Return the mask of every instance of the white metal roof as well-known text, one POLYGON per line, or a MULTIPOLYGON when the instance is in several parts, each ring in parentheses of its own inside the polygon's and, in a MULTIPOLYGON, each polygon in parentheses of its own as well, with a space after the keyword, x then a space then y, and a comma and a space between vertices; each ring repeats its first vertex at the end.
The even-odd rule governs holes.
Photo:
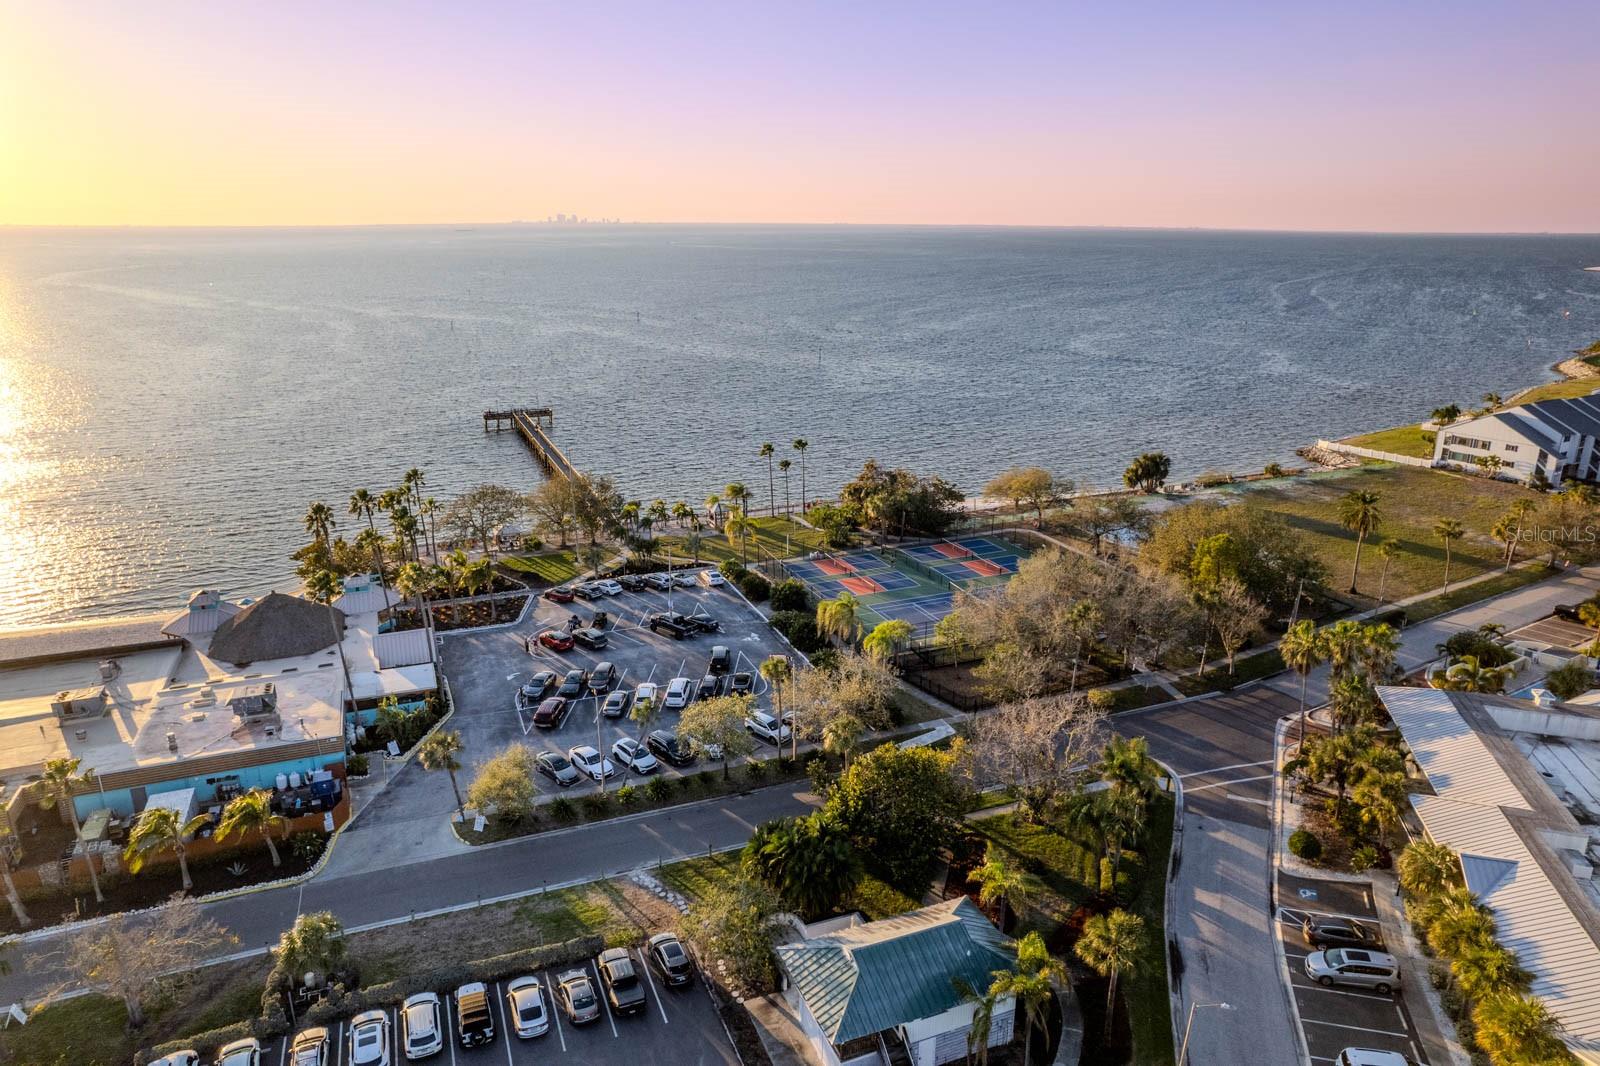
POLYGON ((1469 887, 1493 910, 1500 941, 1517 955, 1520 963, 1534 975, 1531 991, 1543 999, 1565 1028, 1564 1038, 1585 1050, 1600 1050, 1600 949, 1503 812, 1496 807, 1437 796, 1413 795, 1411 801, 1430 837, 1459 853, 1469 887))
POLYGON ((1532 809, 1530 804, 1485 744, 1455 706, 1446 691, 1429 688, 1379 686, 1377 692, 1438 796, 1479 805, 1532 809))

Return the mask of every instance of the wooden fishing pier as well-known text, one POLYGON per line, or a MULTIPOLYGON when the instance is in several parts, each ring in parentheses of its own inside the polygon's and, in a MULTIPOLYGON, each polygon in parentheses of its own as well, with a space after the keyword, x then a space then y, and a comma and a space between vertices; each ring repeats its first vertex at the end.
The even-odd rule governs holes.
POLYGON ((518 432, 548 472, 570 479, 579 476, 575 468, 551 438, 549 431, 553 429, 554 417, 551 407, 536 408, 517 408, 483 411, 484 432, 497 431, 509 428, 518 432))

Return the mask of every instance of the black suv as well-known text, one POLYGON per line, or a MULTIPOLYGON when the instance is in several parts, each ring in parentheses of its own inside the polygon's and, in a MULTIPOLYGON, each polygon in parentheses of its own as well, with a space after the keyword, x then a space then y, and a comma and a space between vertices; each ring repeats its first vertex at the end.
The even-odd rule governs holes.
POLYGON ((575 643, 592 650, 604 649, 608 644, 608 637, 606 633, 594 628, 585 627, 574 630, 571 635, 575 643))
POLYGON ((667 730, 654 730, 646 738, 646 747, 654 754, 664 761, 674 766, 682 767, 694 763, 695 753, 691 744, 667 730))
POLYGON ((1374 931, 1359 923, 1343 919, 1319 917, 1305 919, 1301 929, 1312 948, 1322 949, 1326 947, 1382 950, 1383 944, 1374 931))
POLYGON ((683 620, 686 624, 698 631, 704 633, 720 632, 722 627, 717 619, 708 614, 697 613, 688 616, 683 620))
POLYGON ((685 639, 692 635, 692 630, 682 620, 682 616, 664 613, 650 615, 648 623, 651 630, 660 634, 666 635, 678 640, 685 639))
POLYGON ((626 590, 635 592, 642 591, 647 587, 647 583, 643 575, 631 574, 619 575, 616 579, 626 590))
POLYGON ((611 948, 600 953, 596 960, 596 967, 599 972, 604 989, 612 1009, 619 1014, 632 1014, 644 1010, 647 1004, 646 992, 637 972, 630 952, 621 948, 611 948))
POLYGON ((730 673, 734 664, 730 648, 719 645, 713 647, 709 663, 708 673, 720 675, 730 673))
POLYGON ((574 699, 583 696, 587 687, 587 676, 584 671, 575 669, 567 672, 556 691, 556 695, 568 699, 574 699))
POLYGON ((693 965, 690 957, 677 936, 671 933, 660 933, 647 940, 647 953, 650 962, 667 984, 677 986, 689 983, 693 976, 693 965))

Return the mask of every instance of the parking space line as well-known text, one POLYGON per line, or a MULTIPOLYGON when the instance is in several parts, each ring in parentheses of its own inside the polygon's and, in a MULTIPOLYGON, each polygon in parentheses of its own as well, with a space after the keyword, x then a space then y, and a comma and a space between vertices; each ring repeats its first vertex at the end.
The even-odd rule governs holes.
POLYGON ((446 1031, 444 1035, 450 1050, 450 1056, 451 1066, 455 1066, 456 1062, 456 1028, 452 1018, 453 993, 446 993, 443 997, 445 1008, 445 1025, 446 1031))
POLYGON ((1230 770, 1266 765, 1272 765, 1273 760, 1261 760, 1263 761, 1233 764, 1179 775, 1180 779, 1186 780, 1193 777, 1204 776, 1230 770))
MULTIPOLYGON (((1387 1002, 1392 1005, 1394 1001, 1392 997, 1386 994, 1325 987, 1313 981, 1308 984, 1299 984, 1291 985, 1294 991, 1314 991, 1345 996, 1373 1003, 1387 1002)), ((1402 1023, 1404 1018, 1402 1014, 1402 1023)))
POLYGON ((1284 915, 1294 915, 1336 918, 1359 923, 1365 926, 1379 926, 1380 922, 1375 915, 1362 915, 1280 907, 1279 912, 1279 921, 1287 921, 1292 924, 1301 924, 1305 918, 1292 918, 1285 919, 1284 915))
POLYGON ((390 1011, 389 1037, 391 1046, 390 1062, 398 1062, 400 1058, 400 1035, 398 1031, 398 1007, 392 1007, 390 1011))
POLYGON ((603 985, 600 979, 597 966, 592 961, 589 965, 595 976, 595 990, 604 1010, 615 1039, 620 1035, 617 1029, 603 985))
POLYGON ((554 990, 556 986, 551 978, 551 971, 547 970, 544 972, 545 984, 545 991, 548 992, 549 1000, 548 1009, 554 1022, 563 1054, 567 1050, 564 1038, 564 1034, 560 1019, 560 1011, 557 1004, 554 990))
POLYGON ((1403 1038, 1409 1041, 1411 1037, 1410 1032, 1398 1032, 1359 1026, 1355 1026, 1319 1020, 1312 1018, 1303 1018, 1304 1021, 1313 1024, 1353 1031, 1403 1038))
POLYGON ((287 1053, 292 1035, 285 1034, 280 1052, 280 1066, 284 1066, 286 1062, 287 1053))
POLYGON ((333 1066, 339 1066, 343 1055, 345 1041, 343 1032, 344 1024, 342 1020, 334 1024, 334 1046, 332 1050, 333 1066))
MULTIPOLYGON (((662 1017, 664 1024, 671 1024, 666 1012, 659 993, 654 982, 642 950, 639 954, 639 966, 645 977, 662 1017)), ((630 958, 633 955, 630 950, 630 958)))
POLYGON ((491 986, 500 1018, 501 1032, 508 1060, 508 1066, 515 1066, 512 1049, 512 1043, 514 1036, 507 1026, 504 1002, 500 994, 500 987, 498 982, 493 982, 491 986))

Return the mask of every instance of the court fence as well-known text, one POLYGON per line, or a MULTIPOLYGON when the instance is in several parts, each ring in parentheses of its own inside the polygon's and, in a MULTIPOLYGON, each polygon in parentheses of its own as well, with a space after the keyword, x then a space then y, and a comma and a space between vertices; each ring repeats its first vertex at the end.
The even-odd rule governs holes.
POLYGON ((898 675, 909 684, 964 712, 973 713, 993 705, 993 701, 973 692, 957 689, 930 675, 930 671, 945 667, 966 665, 982 661, 982 649, 969 646, 953 647, 941 644, 911 645, 897 653, 892 662, 898 675))

